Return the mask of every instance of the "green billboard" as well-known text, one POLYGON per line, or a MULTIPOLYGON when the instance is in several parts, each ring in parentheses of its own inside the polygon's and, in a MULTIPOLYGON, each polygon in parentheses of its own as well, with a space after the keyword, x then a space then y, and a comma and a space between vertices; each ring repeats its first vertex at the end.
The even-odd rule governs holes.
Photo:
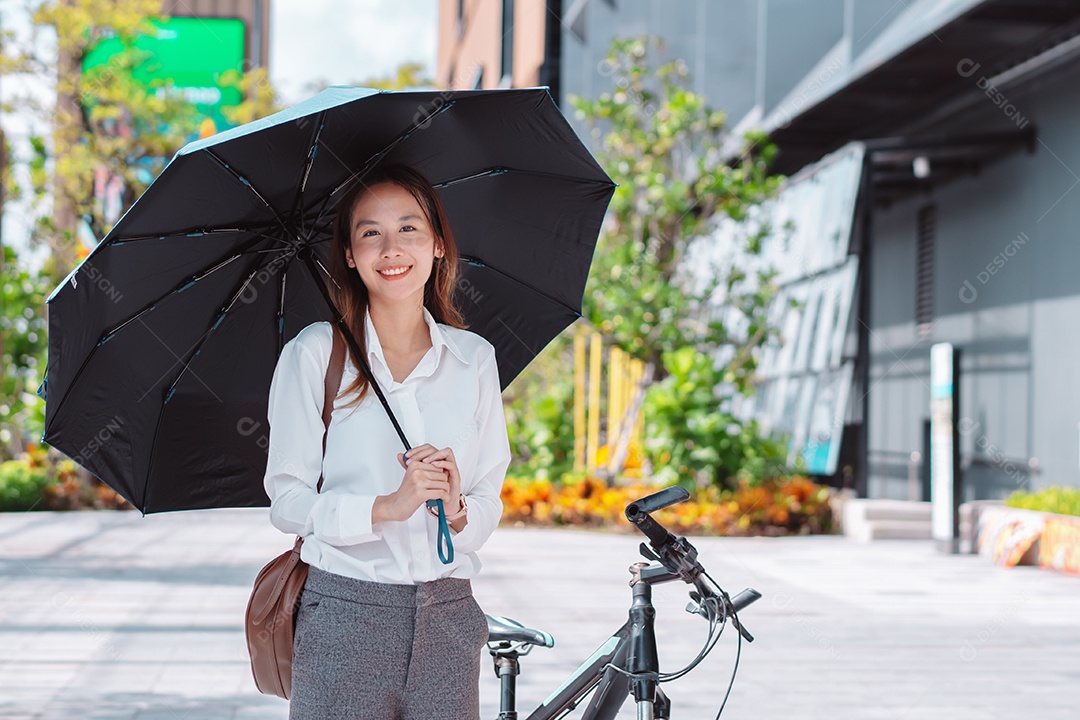
MULTIPOLYGON (((133 79, 150 86, 157 80, 171 80, 175 89, 195 105, 204 118, 198 134, 201 138, 234 126, 222 115, 222 108, 238 105, 242 100, 239 89, 220 87, 221 74, 230 69, 242 72, 245 46, 245 25, 243 20, 232 18, 169 17, 161 21, 152 21, 156 33, 139 37, 134 44, 135 48, 149 53, 149 57, 133 74, 133 79)), ((98 43, 84 58, 83 71, 105 63, 123 48, 118 38, 106 38, 98 43)))

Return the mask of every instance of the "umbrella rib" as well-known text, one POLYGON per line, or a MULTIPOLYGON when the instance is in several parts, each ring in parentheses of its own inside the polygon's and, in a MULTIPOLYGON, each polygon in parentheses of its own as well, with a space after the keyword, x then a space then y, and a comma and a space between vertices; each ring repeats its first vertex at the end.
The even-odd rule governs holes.
MULTIPOLYGON (((117 325, 111 330, 105 332, 96 344, 99 346, 110 340, 122 329, 147 312, 152 311, 161 302, 170 296, 182 292, 221 268, 241 257, 248 252, 252 246, 267 238, 256 236, 236 250, 230 255, 219 260, 214 264, 195 273, 179 283, 172 289, 152 301, 126 320, 117 325)), ((270 238, 276 240, 280 238, 270 238)))
MULTIPOLYGON (((97 351, 106 341, 110 339, 122 328, 149 310, 153 309, 157 304, 169 296, 183 290, 194 281, 164 294, 137 313, 133 317, 117 326, 112 330, 105 333, 89 351, 74 375, 67 392, 61 400, 52 416, 53 420, 61 416, 62 410, 73 389, 78 385, 81 376, 90 363, 97 351)), ((218 262, 203 273, 203 277, 239 257, 240 252, 231 257, 218 262)), ((255 237, 248 244, 242 247, 242 251, 263 239, 255 237)), ((52 426, 48 425, 43 436, 47 435, 52 426)), ((197 281, 197 276, 191 276, 197 281)))
POLYGON ((245 233, 256 235, 266 238, 277 239, 277 236, 268 235, 251 228, 234 227, 236 228, 203 228, 196 230, 182 230, 170 233, 135 236, 124 238, 114 238, 103 243, 110 246, 118 246, 132 242, 154 240, 163 240, 167 238, 182 237, 199 237, 211 235, 245 233))
POLYGON ((521 169, 499 166, 494 166, 478 172, 434 183, 432 187, 438 189, 444 188, 464 182, 484 177, 492 177, 508 173, 527 174, 556 179, 598 184, 610 187, 616 187, 615 183, 609 180, 605 181, 593 178, 584 178, 576 176, 525 169, 521 169))
MULTIPOLYGON (((509 173, 517 173, 535 175, 562 180, 591 183, 613 188, 618 185, 610 181, 605 182, 597 179, 530 170, 526 170, 497 166, 477 172, 437 182, 432 184, 433 189, 441 189, 479 178, 496 176, 509 173)), ((314 226, 322 219, 322 208, 320 213, 313 223, 312 231, 324 229, 314 226)))
POLYGON ((153 436, 150 443, 150 452, 143 490, 143 514, 149 509, 149 481, 153 473, 154 452, 156 448, 156 440, 165 412, 178 384, 190 368, 193 361, 199 355, 212 334, 220 325, 254 278, 266 267, 281 257, 289 257, 296 254, 299 246, 293 246, 286 252, 262 262, 254 262, 247 276, 238 283, 230 299, 220 310, 216 319, 194 346, 187 351, 187 360, 183 361, 183 367, 166 392, 157 419, 153 436))
POLYGON ((239 173, 222 158, 207 148, 202 151, 219 163, 219 165, 223 168, 238 181, 254 193, 258 198, 271 212, 283 231, 289 233, 288 227, 277 211, 252 184, 248 179, 239 173))
POLYGON ((577 317, 583 317, 580 311, 530 284, 523 281, 475 257, 463 255, 459 257, 459 262, 466 263, 472 266, 491 270, 500 275, 552 302, 566 309, 577 317))
POLYGON ((292 210, 292 215, 294 219, 299 216, 302 235, 304 231, 303 221, 305 216, 299 211, 303 205, 303 197, 313 163, 316 158, 322 131, 325 124, 326 110, 318 114, 317 124, 313 136, 307 159, 303 168, 292 210))
MULTIPOLYGON (((355 180, 361 178, 385 156, 399 144, 411 136, 416 130, 425 126, 437 116, 450 109, 457 101, 451 100, 438 107, 423 118, 414 122, 412 126, 405 130, 381 150, 370 157, 365 163, 362 169, 354 172, 320 199, 316 200, 310 205, 314 206, 321 203, 317 217, 313 222, 313 226, 319 223, 322 219, 329 201, 341 190, 355 180)), ((349 166, 328 147, 326 148, 347 170, 349 166)))

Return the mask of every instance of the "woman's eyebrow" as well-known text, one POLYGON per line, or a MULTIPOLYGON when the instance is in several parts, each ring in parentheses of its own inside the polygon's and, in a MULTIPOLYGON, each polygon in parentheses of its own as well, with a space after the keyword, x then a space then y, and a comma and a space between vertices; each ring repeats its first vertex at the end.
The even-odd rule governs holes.
MULTIPOLYGON (((398 222, 402 222, 408 220, 422 220, 422 218, 419 214, 413 213, 408 214, 398 218, 398 222)), ((377 221, 370 219, 361 219, 356 222, 354 227, 358 227, 362 225, 378 225, 377 221)))

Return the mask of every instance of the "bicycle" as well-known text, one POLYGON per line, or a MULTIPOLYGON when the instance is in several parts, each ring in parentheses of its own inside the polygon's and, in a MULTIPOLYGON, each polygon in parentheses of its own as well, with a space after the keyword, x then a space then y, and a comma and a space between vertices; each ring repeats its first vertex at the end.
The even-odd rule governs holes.
MULTIPOLYGON (((628 620, 566 679, 526 720, 556 720, 574 711, 591 691, 595 691, 580 720, 614 720, 629 694, 635 698, 638 720, 670 719, 670 701, 658 684, 681 677, 694 668, 713 649, 729 619, 740 634, 735 664, 736 672, 743 638, 752 643, 753 639, 736 614, 762 596, 749 587, 732 598, 714 582, 697 559, 697 549, 683 537, 677 538, 650 516, 652 512, 688 499, 691 495, 683 487, 673 486, 628 504, 625 517, 647 536, 651 544, 641 543, 640 552, 652 562, 636 562, 630 566, 632 599, 628 620), (660 674, 652 602, 652 586, 680 579, 694 586, 686 612, 701 615, 709 621, 709 632, 701 652, 687 667, 673 673, 660 674)), ((554 638, 546 632, 523 626, 510 618, 488 615, 489 635, 488 646, 500 684, 500 720, 516 720, 516 678, 520 673, 519 658, 537 647, 554 647, 554 638)), ((720 712, 728 701, 726 694, 720 712)))

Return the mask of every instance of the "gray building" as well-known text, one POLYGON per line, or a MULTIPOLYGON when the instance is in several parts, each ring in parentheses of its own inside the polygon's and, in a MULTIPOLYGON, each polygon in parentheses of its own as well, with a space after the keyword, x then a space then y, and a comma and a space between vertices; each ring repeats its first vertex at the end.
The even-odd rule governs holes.
POLYGON ((679 0, 566 0, 562 5, 560 101, 571 95, 595 96, 612 86, 600 63, 613 38, 649 34, 665 38, 668 58, 681 57, 689 64, 694 89, 723 111, 734 128, 765 127, 781 149, 777 172, 804 176, 853 150, 862 160, 846 253, 859 268, 852 292, 846 360, 853 364, 836 460, 825 473, 871 497, 929 497, 930 346, 947 341, 959 351, 957 438, 965 499, 1001 497, 1017 488, 1080 484, 1080 381, 1072 372, 1080 344, 1080 147, 1080 0, 679 0))

